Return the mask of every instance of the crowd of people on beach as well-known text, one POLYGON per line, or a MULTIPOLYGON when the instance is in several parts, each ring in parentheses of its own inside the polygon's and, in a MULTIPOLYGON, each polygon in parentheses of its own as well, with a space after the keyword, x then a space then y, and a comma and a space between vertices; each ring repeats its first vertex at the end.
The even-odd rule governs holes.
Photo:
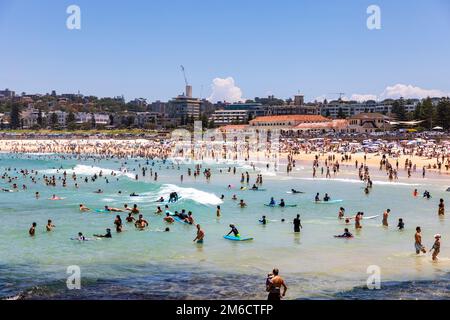
MULTIPOLYGON (((145 164, 138 167, 139 173, 133 173, 135 181, 148 176, 157 182, 158 174, 155 167, 165 165, 175 168, 176 162, 169 163, 167 159, 172 153, 173 144, 153 141, 130 143, 122 141, 105 141, 95 142, 87 140, 73 142, 51 141, 33 141, 7 142, 2 145, 2 151, 6 151, 21 157, 31 153, 37 153, 59 158, 63 160, 74 159, 81 161, 121 160, 123 166, 119 172, 113 171, 108 175, 101 171, 90 176, 81 177, 74 172, 70 174, 62 168, 57 169, 56 174, 41 174, 33 169, 4 168, 1 179, 12 187, 1 189, 5 192, 14 192, 25 191, 32 188, 29 184, 43 183, 47 187, 58 187, 67 188, 70 181, 77 190, 81 184, 93 183, 103 178, 106 184, 118 180, 121 173, 129 173, 126 168, 127 161, 137 158, 146 159, 145 164), (19 186, 19 175, 30 182, 19 186)), ((299 162, 312 160, 312 175, 314 179, 320 175, 330 180, 338 175, 343 167, 350 168, 354 165, 358 179, 364 183, 364 194, 369 195, 373 187, 371 172, 375 167, 369 163, 369 157, 379 156, 379 170, 385 174, 388 181, 398 181, 400 171, 400 154, 408 157, 403 160, 405 177, 410 178, 417 170, 417 164, 413 163, 413 159, 423 156, 426 150, 422 148, 406 148, 395 153, 388 149, 382 149, 376 154, 363 153, 358 157, 352 152, 336 152, 336 146, 329 146, 300 143, 285 142, 280 149, 286 153, 286 174, 291 174, 299 162), (302 153, 312 157, 301 158, 302 153)), ((162 216, 163 221, 168 225, 162 232, 171 232, 170 225, 178 221, 195 227, 195 237, 192 241, 201 246, 205 238, 205 231, 195 220, 192 212, 185 209, 171 211, 169 206, 177 204, 182 197, 174 190, 167 198, 161 197, 155 202, 156 209, 155 214, 162 216)), ((106 213, 118 213, 113 222, 116 232, 120 233, 125 229, 120 213, 127 213, 126 224, 134 225, 137 230, 144 230, 149 227, 149 221, 145 219, 136 203, 130 207, 125 203, 122 209, 106 205, 101 209, 92 209, 81 203, 78 211, 83 212, 95 211, 106 213)), ((428 161, 428 165, 422 165, 421 177, 425 178, 428 170, 440 172, 443 166, 448 170, 450 159, 449 148, 435 147, 431 154, 427 151, 427 159, 435 162, 428 161)), ((365 217, 363 212, 358 212, 353 216, 346 216, 346 209, 341 206, 338 212, 338 219, 345 222, 344 232, 333 237, 350 239, 355 236, 348 230, 353 219, 356 232, 362 229, 362 221, 366 219, 374 219, 379 216, 365 217)), ((275 268, 267 279, 267 289, 270 299, 279 299, 286 294, 287 286, 275 268)), ((235 182, 240 184, 239 190, 263 191, 263 175, 257 172, 255 182, 251 182, 251 174, 245 170, 235 182)), ((188 168, 186 174, 196 178, 202 176, 208 181, 212 179, 212 170, 197 163, 194 168, 188 168)), ((113 238, 111 228, 107 227, 104 234, 94 234, 93 238, 86 236, 81 231, 71 240, 86 241, 98 238, 113 238)), ((414 246, 416 254, 428 252, 422 242, 421 227, 417 226, 414 238, 414 246)), ((431 249, 433 261, 437 261, 440 250, 441 235, 436 233, 431 249)), ((334 199, 326 192, 322 198, 318 192, 313 201, 317 203, 329 203, 342 200, 334 199)), ((283 198, 277 201, 272 196, 267 206, 287 207, 296 205, 287 204, 283 198)), ((299 234, 303 227, 299 213, 292 221, 294 233, 299 234)), ((391 209, 386 209, 382 215, 382 225, 388 228, 391 209)), ((233 235, 238 241, 241 237, 236 225, 231 224, 229 233, 225 236, 233 235)), ((438 208, 439 218, 445 215, 445 199, 439 199, 438 208)), ((233 194, 231 201, 238 201, 237 205, 243 209, 247 207, 247 203, 233 194)), ((56 225, 49 218, 45 227, 45 232, 53 232, 56 225)), ((238 175, 236 167, 231 166, 226 170, 219 173, 238 175)), ((397 229, 403 231, 405 227, 405 218, 398 218, 397 229)), ((28 232, 30 236, 36 236, 37 223, 33 222, 28 232)), ((52 192, 48 200, 55 201, 65 200, 52 192)), ((216 218, 220 218, 223 213, 219 204, 216 208, 216 218)), ((430 192, 424 189, 423 198, 432 199, 430 192)), ((268 220, 264 214, 258 222, 265 225, 268 220)), ((299 194, 304 192, 293 188, 289 191, 293 194, 299 194)), ((413 197, 419 197, 419 192, 416 188, 413 192, 413 197)), ((42 196, 36 191, 33 196, 38 199, 42 196)), ((93 193, 102 194, 103 189, 98 189, 93 193)), ((234 185, 228 184, 228 190, 235 189, 234 185)), ((184 181, 183 173, 180 177, 180 184, 184 181)), ((139 197, 134 191, 130 196, 139 197)), ((226 200, 223 194, 220 200, 226 200)), ((256 166, 250 163, 255 171, 256 166)), ((116 191, 121 194, 121 190, 116 191)))

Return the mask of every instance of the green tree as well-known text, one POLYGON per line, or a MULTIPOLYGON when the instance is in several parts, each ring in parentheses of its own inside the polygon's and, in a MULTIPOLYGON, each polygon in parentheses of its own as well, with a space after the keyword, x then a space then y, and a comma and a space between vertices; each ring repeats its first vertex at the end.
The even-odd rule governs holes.
POLYGON ((39 107, 37 119, 37 123, 40 128, 42 128, 43 124, 43 120, 42 111, 39 107))
POLYGON ((421 120, 425 120, 424 125, 425 128, 430 129, 433 127, 433 124, 436 120, 435 108, 433 106, 431 98, 428 97, 428 98, 423 101, 422 106, 422 114, 421 120))
POLYGON ((50 117, 50 127, 51 125, 52 129, 54 129, 58 127, 58 117, 56 113, 52 113, 50 117))
POLYGON ((341 119, 345 119, 346 118, 346 114, 344 113, 342 108, 340 106, 338 110, 337 118, 341 119))
POLYGON ((436 109, 436 117, 437 115, 436 125, 440 126, 446 130, 450 128, 450 99, 446 98, 447 99, 442 99, 438 104, 436 109))
POLYGON ((206 114, 202 114, 200 119, 202 123, 202 128, 207 128, 208 126, 208 116, 206 114))
POLYGON ((19 104, 15 103, 14 103, 11 108, 10 117, 10 125, 11 129, 17 129, 21 127, 20 107, 19 104))
POLYGON ((74 130, 76 127, 76 118, 74 113, 70 111, 66 118, 67 129, 68 128, 70 130, 74 130))
POLYGON ((392 113, 396 115, 397 119, 401 121, 405 121, 407 118, 406 111, 403 99, 401 99, 395 101, 392 106, 392 113))
POLYGON ((94 113, 92 113, 91 116, 91 129, 95 129, 96 127, 96 122, 94 113))

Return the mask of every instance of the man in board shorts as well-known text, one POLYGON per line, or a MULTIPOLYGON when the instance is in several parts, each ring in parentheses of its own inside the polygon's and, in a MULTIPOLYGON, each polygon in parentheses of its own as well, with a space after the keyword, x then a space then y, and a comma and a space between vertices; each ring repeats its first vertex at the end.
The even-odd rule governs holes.
POLYGON ((426 253, 426 249, 425 248, 422 244, 421 240, 422 240, 421 232, 421 228, 419 227, 416 228, 415 240, 415 244, 416 254, 420 254, 420 252, 425 253, 426 253))

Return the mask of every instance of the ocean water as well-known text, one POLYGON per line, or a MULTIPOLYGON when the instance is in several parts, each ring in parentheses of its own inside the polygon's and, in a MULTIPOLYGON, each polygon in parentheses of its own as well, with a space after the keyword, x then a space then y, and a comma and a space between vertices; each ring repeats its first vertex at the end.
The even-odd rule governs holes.
POLYGON ((0 193, 0 297, 31 299, 265 299, 265 276, 275 267, 279 268, 289 287, 287 299, 447 299, 450 267, 449 222, 437 216, 438 199, 443 198, 450 203, 449 193, 445 191, 450 183, 444 177, 407 179, 402 171, 399 183, 389 183, 383 172, 372 169, 373 191, 366 197, 353 166, 344 167, 335 179, 311 178, 310 164, 299 164, 291 175, 255 170, 248 164, 239 163, 236 174, 226 172, 230 165, 211 162, 202 166, 212 170, 212 179, 208 183, 202 175, 196 178, 187 175, 187 169, 195 165, 139 159, 78 159, 54 155, 22 155, 0 154, 0 171, 18 179, 11 182, 1 179, 1 187, 7 189, 14 183, 27 185, 27 190, 0 193), (177 192, 183 199, 169 208, 173 211, 184 209, 191 211, 206 233, 204 245, 194 245, 195 227, 178 223, 170 225, 171 232, 162 232, 167 225, 154 211, 159 204, 155 202, 160 196, 167 197, 172 190, 177 192), (116 234, 113 223, 116 213, 82 213, 77 209, 80 202, 95 210, 107 205, 117 207, 136 204, 150 224, 148 229, 139 232, 125 222, 126 213, 120 213, 125 226, 125 232, 116 234), (356 238, 349 240, 335 239, 333 235, 342 233, 346 225, 336 217, 340 206, 345 206, 348 216, 363 210, 366 216, 381 215, 386 208, 392 209, 389 228, 381 227, 381 218, 363 221, 363 230, 355 232, 352 223, 348 227, 356 238), (414 250, 414 232, 417 225, 422 226, 424 244, 430 249, 435 232, 443 235, 439 263, 432 263, 430 255, 416 256, 414 250), (263 174, 265 191, 240 191, 240 172, 249 171, 253 183, 258 172, 263 174), (80 266, 82 290, 67 290, 67 266, 80 266), (367 268, 373 265, 380 267, 381 290, 366 290, 367 268), (69 239, 81 232, 87 236, 104 232, 109 226, 113 231, 113 238, 80 243, 69 239), (255 238, 250 242, 235 242, 222 239, 233 222, 242 235, 255 238), (337 204, 319 205, 312 202, 317 191, 345 201, 337 204), (68 186, 63 188, 59 179, 56 187, 44 186, 42 175, 61 177, 66 170, 68 186), (272 196, 298 206, 294 208, 269 208, 264 206, 272 196), (292 222, 297 213, 301 215, 303 228, 301 234, 294 234, 292 222), (434 198, 428 200, 411 197, 415 187, 421 192, 428 189, 434 198), (19 173, 20 169, 37 170, 36 184, 19 173), (157 182, 149 174, 142 178, 139 164, 159 173, 157 182), (57 228, 51 233, 44 232, 47 219, 52 219, 57 228), (231 198, 234 193, 249 206, 242 210, 231 198), (32 222, 38 222, 36 236, 32 238, 27 233, 32 222), (103 177, 86 184, 83 179, 103 171, 103 177), (403 231, 395 229, 399 217, 404 219, 407 228, 403 231), (270 222, 264 226, 257 222, 265 214, 270 222), (63 201, 49 201, 53 193, 63 197, 63 201), (71 175, 77 173, 79 189, 75 188, 71 175), (216 205, 221 205, 222 215, 220 219, 216 218, 216 205), (292 188, 306 192, 296 195, 286 193, 292 188), (40 200, 33 197, 36 191, 41 192, 40 200), (141 197, 128 197, 134 191, 141 197), (104 190, 103 194, 93 193, 98 189, 104 190), (179 181, 182 173, 185 181, 179 181))

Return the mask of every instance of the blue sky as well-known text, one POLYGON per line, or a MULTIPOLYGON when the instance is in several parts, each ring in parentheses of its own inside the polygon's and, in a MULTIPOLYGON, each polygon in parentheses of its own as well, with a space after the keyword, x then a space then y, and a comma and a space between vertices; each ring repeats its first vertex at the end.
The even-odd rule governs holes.
POLYGON ((355 94, 385 96, 401 90, 406 95, 423 94, 424 89, 450 93, 450 2, 446 0, 355 0, 349 1, 301 0, 141 0, 117 1, 95 0, 0 0, 0 88, 8 88, 29 93, 45 93, 55 89, 58 93, 77 92, 102 96, 125 95, 126 99, 137 97, 166 100, 183 92, 184 82, 180 69, 181 63, 185 66, 189 82, 194 86, 194 95, 208 97, 217 90, 226 96, 229 89, 246 99, 271 94, 284 98, 292 96, 300 90, 310 100, 320 97, 335 98, 334 92, 345 92, 348 98, 355 94), (81 30, 67 30, 66 25, 66 8, 73 3, 81 8, 81 30), (367 30, 367 6, 375 4, 381 8, 381 30, 367 30), (212 87, 213 79, 233 77, 235 89, 231 81, 222 81, 223 87, 212 87), (386 86, 402 85, 393 89, 386 94, 386 86))

